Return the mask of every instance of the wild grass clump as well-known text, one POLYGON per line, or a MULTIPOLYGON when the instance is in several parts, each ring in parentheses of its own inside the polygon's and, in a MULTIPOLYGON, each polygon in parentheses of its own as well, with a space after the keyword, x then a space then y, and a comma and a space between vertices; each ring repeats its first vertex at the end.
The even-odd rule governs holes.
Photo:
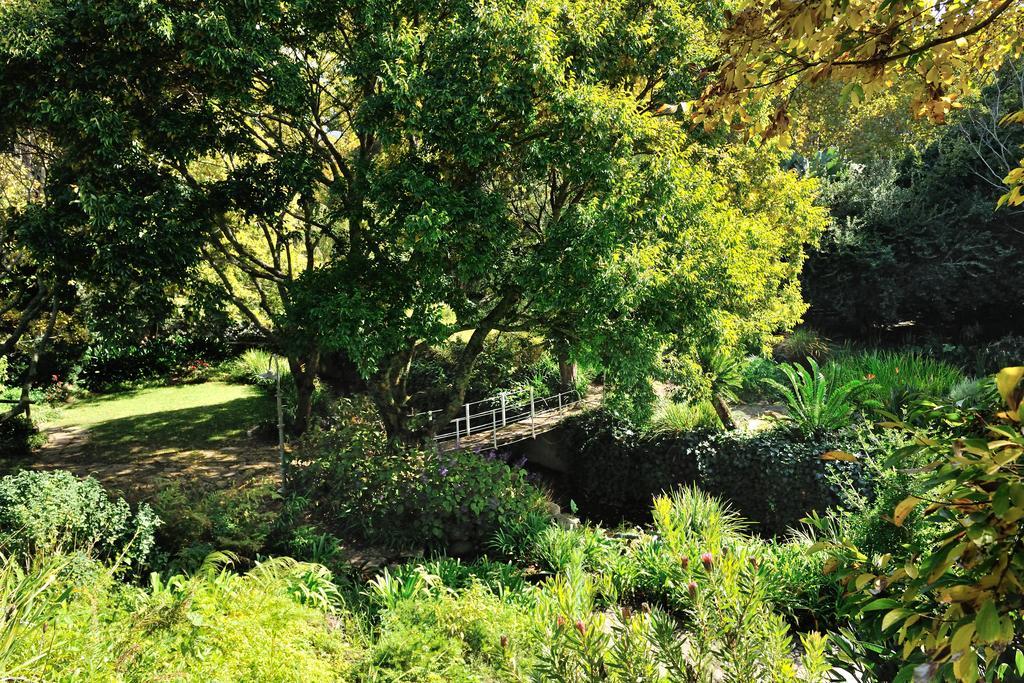
POLYGON ((829 380, 837 386, 856 381, 865 382, 861 398, 874 400, 885 404, 895 403, 890 398, 895 394, 903 394, 935 400, 947 397, 953 387, 965 379, 964 373, 954 365, 927 357, 917 352, 873 351, 857 351, 846 349, 834 356, 824 369, 829 380))
POLYGON ((781 362, 799 363, 810 357, 819 363, 829 356, 831 348, 828 340, 822 337, 815 331, 809 328, 798 328, 789 333, 786 337, 773 348, 773 357, 781 362))
POLYGON ((224 365, 225 379, 231 382, 269 387, 275 383, 274 379, 265 376, 268 372, 273 373, 280 369, 282 385, 287 386, 289 382, 290 370, 286 359, 278 357, 276 366, 274 360, 274 354, 262 349, 249 349, 236 358, 229 361, 224 365))
POLYGON ((693 431, 697 429, 718 430, 722 428, 721 421, 710 401, 700 401, 693 403, 685 403, 666 400, 661 402, 652 419, 651 426, 652 431, 662 433, 693 431))
POLYGON ((65 559, 56 554, 29 560, 27 565, 11 557, 0 561, 0 603, 15 607, 0 614, 0 671, 19 680, 104 681, 180 680, 187 681, 286 681, 345 680, 360 655, 344 619, 331 617, 335 593, 324 568, 280 558, 263 563, 246 574, 237 574, 224 564, 225 557, 209 562, 194 576, 153 577, 148 589, 134 588, 118 583, 110 571, 101 569, 87 582, 73 582, 63 570, 65 559))

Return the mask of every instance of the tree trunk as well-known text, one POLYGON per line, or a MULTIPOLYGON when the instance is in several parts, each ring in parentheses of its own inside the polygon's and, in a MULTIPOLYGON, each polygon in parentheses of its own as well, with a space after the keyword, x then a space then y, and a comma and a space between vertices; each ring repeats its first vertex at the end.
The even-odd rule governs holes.
POLYGON ((575 389, 578 377, 578 368, 577 364, 561 354, 559 354, 558 361, 560 380, 560 384, 563 391, 567 391, 575 389))
POLYGON ((732 430, 736 429, 736 424, 726 401, 719 394, 715 394, 712 399, 712 403, 715 410, 723 425, 726 430, 732 430))
POLYGON ((293 435, 298 436, 302 434, 308 429, 312 416, 313 402, 318 354, 314 354, 306 359, 304 364, 297 358, 289 357, 288 361, 296 391, 296 408, 292 431, 293 435))
POLYGON ((366 391, 367 383, 360 374, 356 365, 344 352, 338 351, 321 353, 319 360, 318 376, 335 392, 340 395, 349 395, 366 391))

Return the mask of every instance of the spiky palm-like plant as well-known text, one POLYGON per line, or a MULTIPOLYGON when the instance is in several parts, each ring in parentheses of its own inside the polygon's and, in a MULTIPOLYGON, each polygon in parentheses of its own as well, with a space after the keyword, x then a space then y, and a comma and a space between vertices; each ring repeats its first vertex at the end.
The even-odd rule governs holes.
POLYGON ((853 411, 853 398, 864 385, 863 381, 853 380, 838 386, 828 379, 813 358, 807 357, 807 368, 799 364, 783 364, 779 367, 787 377, 788 385, 770 379, 766 380, 780 392, 787 404, 789 414, 780 418, 791 425, 807 438, 848 425, 853 411))

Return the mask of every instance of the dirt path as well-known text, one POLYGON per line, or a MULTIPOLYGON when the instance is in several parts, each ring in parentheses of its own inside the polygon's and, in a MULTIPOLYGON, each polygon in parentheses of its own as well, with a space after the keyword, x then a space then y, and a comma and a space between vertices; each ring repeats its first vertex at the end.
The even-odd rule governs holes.
POLYGON ((47 428, 48 442, 30 458, 10 463, 6 469, 68 470, 79 476, 93 476, 111 491, 116 491, 130 499, 145 497, 167 480, 182 479, 201 482, 220 487, 232 486, 256 476, 276 476, 279 471, 277 446, 249 437, 218 444, 216 448, 151 450, 127 449, 121 454, 103 453, 101 457, 90 448, 89 430, 78 427, 47 428))
POLYGON ((788 411, 786 406, 782 404, 753 403, 755 404, 743 404, 735 406, 729 406, 738 427, 753 431, 759 431, 772 426, 775 422, 773 415, 786 415, 788 411))

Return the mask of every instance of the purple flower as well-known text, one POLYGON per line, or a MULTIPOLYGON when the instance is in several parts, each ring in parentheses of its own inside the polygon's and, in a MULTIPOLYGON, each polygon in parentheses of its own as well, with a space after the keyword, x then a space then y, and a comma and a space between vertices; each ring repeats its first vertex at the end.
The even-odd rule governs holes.
POLYGON ((513 462, 513 467, 517 468, 521 468, 527 463, 527 459, 525 456, 521 456, 514 464, 513 462))
POLYGON ((448 473, 449 469, 445 466, 443 466, 439 469, 439 473, 441 477, 445 477, 448 473))

